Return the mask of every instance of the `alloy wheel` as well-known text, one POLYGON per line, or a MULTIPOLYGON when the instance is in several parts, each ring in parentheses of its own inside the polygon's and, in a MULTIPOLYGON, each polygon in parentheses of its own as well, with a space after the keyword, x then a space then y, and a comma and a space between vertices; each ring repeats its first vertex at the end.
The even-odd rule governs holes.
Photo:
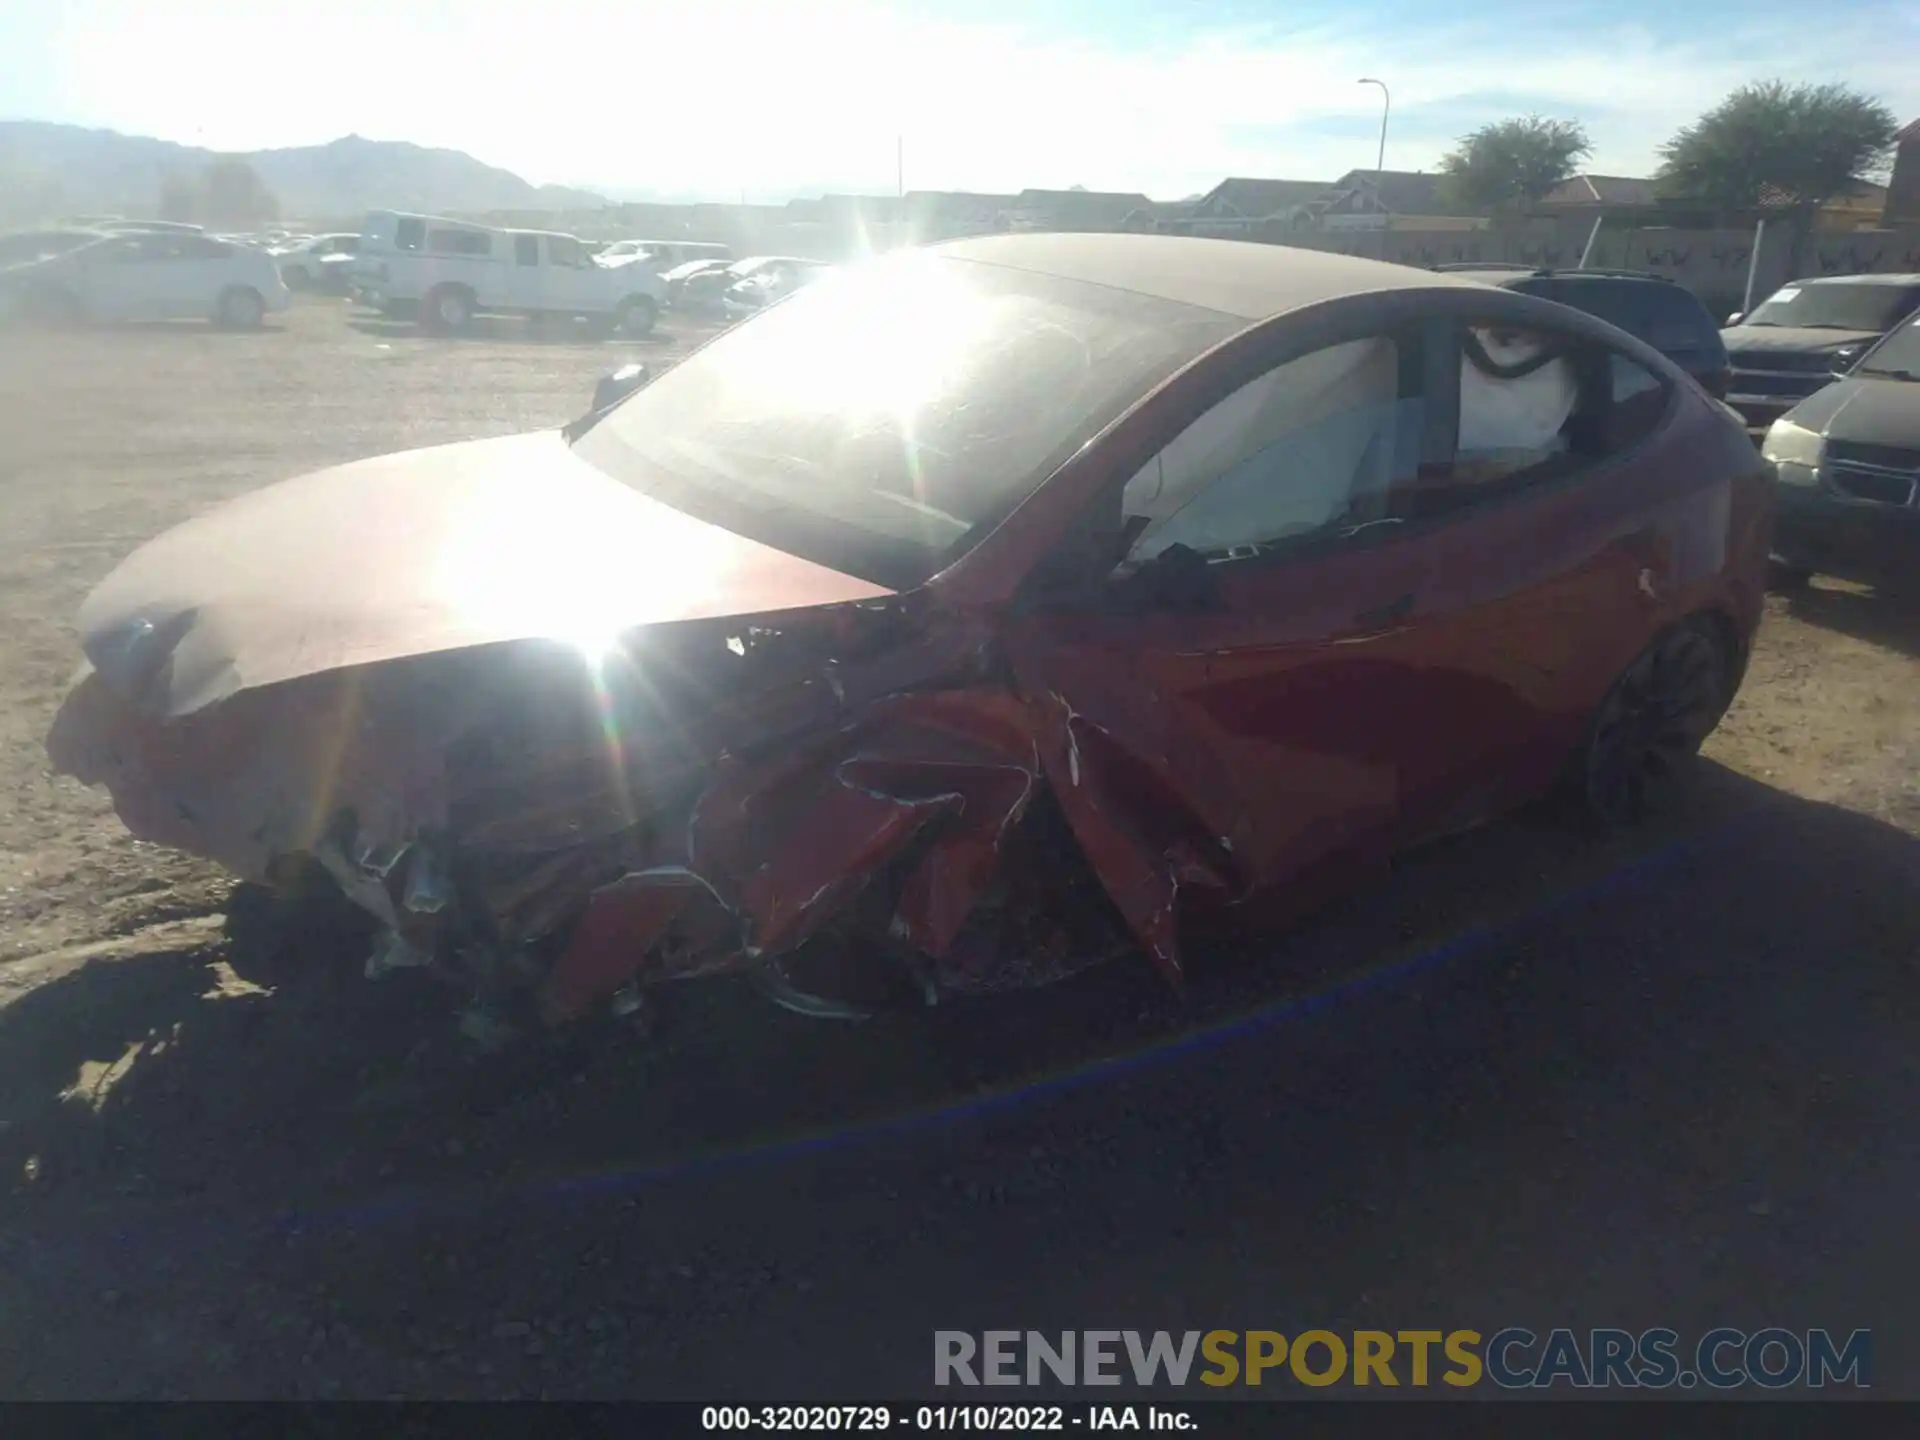
POLYGON ((1588 743, 1585 770, 1585 799, 1598 817, 1612 826, 1632 823, 1659 809, 1684 780, 1703 741, 1716 725, 1725 703, 1726 662, 1716 638, 1691 624, 1670 631, 1645 650, 1612 689, 1598 714, 1588 743))

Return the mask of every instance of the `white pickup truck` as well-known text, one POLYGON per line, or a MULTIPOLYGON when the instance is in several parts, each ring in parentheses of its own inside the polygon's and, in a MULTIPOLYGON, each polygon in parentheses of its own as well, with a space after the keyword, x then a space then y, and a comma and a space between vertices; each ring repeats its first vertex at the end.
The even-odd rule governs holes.
POLYGON ((496 229, 438 217, 374 210, 365 218, 351 283, 359 298, 393 316, 415 315, 423 327, 441 332, 463 330, 477 313, 582 317, 627 334, 642 335, 652 331, 667 290, 658 272, 644 260, 610 264, 594 262, 576 236, 554 232, 496 229))

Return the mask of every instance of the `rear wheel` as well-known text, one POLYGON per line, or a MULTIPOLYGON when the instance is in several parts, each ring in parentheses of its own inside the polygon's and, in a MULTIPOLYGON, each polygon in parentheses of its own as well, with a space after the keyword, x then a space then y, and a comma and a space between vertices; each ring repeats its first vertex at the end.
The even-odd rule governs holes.
POLYGON ((248 287, 235 286, 221 293, 214 317, 217 324, 229 329, 255 329, 261 324, 265 313, 265 302, 260 293, 248 287))
POLYGON ((658 317, 658 305, 648 296, 635 296, 622 302, 615 315, 615 326, 620 333, 632 336, 644 336, 650 334, 654 328, 658 317))
POLYGON ((1699 747, 1717 724, 1729 698, 1730 665, 1719 636, 1711 626, 1689 620, 1669 630, 1648 646, 1614 685, 1594 717, 1578 770, 1580 794, 1587 810, 1607 827, 1626 826, 1664 809, 1682 791, 1695 770, 1699 747))
POLYGON ((470 324, 474 311, 473 297, 461 286, 448 285, 439 287, 430 292, 425 299, 422 318, 427 327, 436 331, 450 333, 462 331, 470 324))

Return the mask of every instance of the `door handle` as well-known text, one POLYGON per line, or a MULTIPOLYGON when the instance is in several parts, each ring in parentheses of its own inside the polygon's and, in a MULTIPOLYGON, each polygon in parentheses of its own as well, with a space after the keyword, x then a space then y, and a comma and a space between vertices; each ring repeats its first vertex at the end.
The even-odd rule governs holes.
POLYGON ((1409 592, 1380 607, 1357 614, 1354 618, 1355 627, 1365 630, 1386 629, 1398 624, 1410 616, 1414 606, 1414 595, 1409 592))

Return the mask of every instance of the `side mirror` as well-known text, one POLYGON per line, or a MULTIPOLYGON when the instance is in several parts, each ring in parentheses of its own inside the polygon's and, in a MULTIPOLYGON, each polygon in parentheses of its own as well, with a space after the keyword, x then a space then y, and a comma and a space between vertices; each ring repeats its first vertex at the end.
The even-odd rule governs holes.
POLYGON ((1737 325, 1743 319, 1745 311, 1736 311, 1729 314, 1725 322, 1725 326, 1730 327, 1737 325))
POLYGON ((1222 603, 1213 569, 1205 557, 1184 545, 1173 544, 1124 578, 1110 582, 1107 593, 1110 607, 1125 614, 1145 611, 1204 612, 1218 609, 1222 603))
POLYGON ((631 363, 601 377, 596 385, 590 412, 596 414, 609 408, 649 383, 653 377, 649 366, 643 363, 631 363))
POLYGON ((1844 378, 1849 375, 1861 356, 1863 351, 1843 351, 1834 355, 1831 366, 1831 373, 1834 378, 1844 378))

